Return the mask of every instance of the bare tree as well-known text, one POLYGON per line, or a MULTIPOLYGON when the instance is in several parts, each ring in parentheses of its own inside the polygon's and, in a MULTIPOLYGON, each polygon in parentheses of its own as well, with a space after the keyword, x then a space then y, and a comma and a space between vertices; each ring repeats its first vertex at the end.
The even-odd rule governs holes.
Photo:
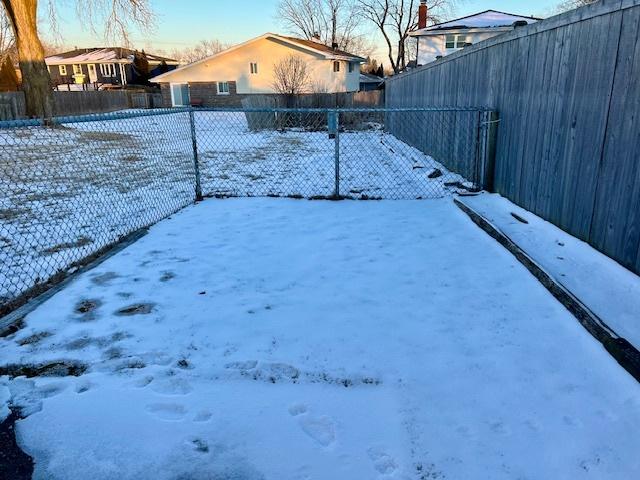
MULTIPOLYGON (((22 88, 25 94, 27 116, 51 119, 53 112, 53 96, 50 84, 50 79, 44 59, 45 53, 37 28, 37 12, 38 0, 1 0, 12 28, 16 44, 22 76, 22 88)), ((96 25, 104 26, 104 37, 124 39, 125 44, 128 44, 129 25, 134 24, 147 29, 153 24, 154 17, 149 5, 149 0, 77 0, 77 15, 87 20, 86 24, 91 26, 92 30, 97 31, 96 25)), ((47 5, 49 19, 55 30, 57 22, 54 0, 48 0, 47 5)))
POLYGON ((308 92, 310 88, 310 75, 308 70, 306 61, 301 57, 297 55, 289 55, 273 65, 274 73, 273 89, 278 93, 290 96, 308 92))
POLYGON ((11 24, 3 5, 0 4, 0 65, 8 55, 15 59, 16 54, 15 45, 15 41, 11 24))
MULTIPOLYGON (((389 61, 394 72, 398 73, 406 67, 408 55, 407 45, 409 38, 409 33, 417 28, 417 17, 419 0, 356 0, 361 15, 370 22, 374 24, 380 32, 386 45, 389 61)), ((456 0, 429 0, 427 4, 430 23, 438 23, 443 17, 449 13, 456 0)))
POLYGON ((191 63, 206 58, 222 51, 229 47, 217 39, 212 39, 210 40, 202 40, 197 44, 195 46, 182 49, 174 49, 171 53, 171 57, 176 59, 183 63, 191 63))
POLYGON ((563 0, 557 7, 558 11, 562 12, 578 8, 593 3, 598 0, 563 0))
POLYGON ((278 16, 282 24, 290 33, 310 40, 315 39, 326 45, 331 46, 335 44, 340 49, 365 56, 373 50, 373 45, 362 31, 362 16, 358 15, 356 0, 280 0, 278 8, 278 16))

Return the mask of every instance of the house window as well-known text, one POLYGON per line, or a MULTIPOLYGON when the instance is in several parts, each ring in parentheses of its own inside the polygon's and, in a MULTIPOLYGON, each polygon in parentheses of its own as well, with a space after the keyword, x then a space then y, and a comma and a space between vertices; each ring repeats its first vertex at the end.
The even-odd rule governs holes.
POLYGON ((257 74, 258 72, 258 64, 256 63, 250 63, 250 68, 251 74, 257 74))
POLYGON ((60 75, 67 75, 67 72, 66 65, 59 65, 59 71, 60 75))
POLYGON ((78 74, 82 74, 82 70, 81 65, 77 64, 73 64, 73 71, 74 75, 78 74))
POLYGON ((445 45, 447 49, 459 49, 464 47, 467 42, 467 35, 446 35, 445 45))
POLYGON ((115 77, 115 64, 100 64, 100 71, 103 77, 115 77))
POLYGON ((227 82, 217 82, 217 93, 220 94, 229 94, 229 83, 227 82))
POLYGON ((352 73, 354 70, 354 64, 350 62, 349 61, 348 68, 349 73, 352 73))
POLYGON ((340 62, 338 61, 334 61, 333 64, 333 72, 339 72, 340 70, 340 62))

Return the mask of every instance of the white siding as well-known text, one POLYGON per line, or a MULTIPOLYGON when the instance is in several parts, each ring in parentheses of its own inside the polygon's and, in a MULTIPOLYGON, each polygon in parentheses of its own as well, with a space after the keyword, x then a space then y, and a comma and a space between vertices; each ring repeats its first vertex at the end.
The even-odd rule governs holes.
POLYGON ((275 64, 290 55, 299 55, 304 59, 310 72, 311 82, 311 90, 333 93, 338 92, 357 91, 359 87, 359 64, 354 64, 353 72, 349 72, 347 61, 340 61, 340 72, 333 72, 333 61, 301 48, 294 47, 289 44, 274 38, 263 38, 218 56, 213 59, 188 66, 165 75, 161 81, 174 83, 193 82, 236 81, 237 94, 266 93, 274 93, 273 84, 274 80, 273 71, 275 64), (258 74, 251 73, 251 63, 258 64, 258 74))
MULTIPOLYGON (((435 61, 437 56, 445 56, 459 50, 457 49, 446 49, 446 33, 440 35, 418 36, 418 64, 423 65, 435 61)), ((463 31, 450 32, 447 34, 460 34, 468 36, 466 41, 474 44, 505 32, 501 30, 493 32, 477 32, 471 33, 463 31)))

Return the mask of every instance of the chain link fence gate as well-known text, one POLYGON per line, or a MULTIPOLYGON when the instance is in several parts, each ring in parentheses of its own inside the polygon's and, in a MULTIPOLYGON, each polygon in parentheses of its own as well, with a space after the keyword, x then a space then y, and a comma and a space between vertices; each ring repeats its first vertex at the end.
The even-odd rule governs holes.
POLYGON ((261 109, 251 110, 169 109, 57 118, 50 126, 36 120, 0 122, 0 317, 79 267, 84 262, 132 232, 151 225, 204 196, 283 196, 302 198, 410 199, 440 197, 489 184, 491 177, 491 153, 495 137, 495 113, 484 109, 415 109, 261 109))

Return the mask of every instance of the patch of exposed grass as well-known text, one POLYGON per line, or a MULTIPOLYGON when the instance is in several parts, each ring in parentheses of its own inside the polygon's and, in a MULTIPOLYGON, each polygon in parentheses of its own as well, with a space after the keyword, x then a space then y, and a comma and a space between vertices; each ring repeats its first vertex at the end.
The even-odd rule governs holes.
POLYGON ((85 236, 81 236, 76 240, 72 242, 65 242, 55 245, 44 250, 42 252, 43 255, 49 255, 60 252, 67 249, 77 248, 85 246, 93 243, 93 240, 85 236))
POLYGON ((102 142, 116 142, 129 141, 133 138, 131 135, 115 132, 89 131, 78 131, 78 141, 86 143, 97 141, 102 142))
POLYGON ((44 339, 49 337, 53 335, 53 333, 46 331, 40 331, 28 336, 21 339, 17 340, 17 342, 20 346, 33 345, 37 344, 44 339))

